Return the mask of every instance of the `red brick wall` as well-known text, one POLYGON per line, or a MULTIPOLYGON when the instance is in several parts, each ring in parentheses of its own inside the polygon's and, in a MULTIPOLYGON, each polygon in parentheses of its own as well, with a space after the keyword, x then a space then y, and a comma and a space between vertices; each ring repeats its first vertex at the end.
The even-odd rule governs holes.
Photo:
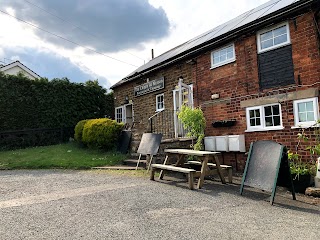
MULTIPOLYGON (((238 38, 235 42, 236 61, 232 63, 210 70, 210 51, 202 55, 197 58, 198 63, 197 68, 197 91, 200 104, 205 114, 207 122, 206 135, 222 135, 245 134, 246 144, 247 150, 251 141, 262 140, 273 140, 285 145, 290 149, 294 150, 297 143, 297 134, 301 129, 290 129, 294 126, 293 109, 293 102, 289 101, 281 104, 283 125, 286 129, 273 131, 255 132, 245 132, 246 128, 246 120, 245 109, 240 107, 240 102, 249 99, 253 99, 257 98, 256 94, 259 93, 261 97, 271 95, 277 96, 277 91, 270 93, 273 89, 269 89, 259 92, 259 82, 257 60, 257 55, 256 34, 248 37, 238 38), (237 119, 237 122, 235 126, 228 128, 214 128, 210 125, 215 120, 237 119), (219 93, 221 101, 210 101, 210 95, 213 93, 219 93)), ((319 81, 320 71, 319 48, 316 35, 316 30, 312 13, 307 13, 297 18, 295 27, 292 20, 289 21, 291 40, 293 52, 294 73, 296 84, 299 74, 302 85, 313 85, 319 87, 315 83, 319 81)), ((295 87, 287 91, 290 92, 303 89, 308 87, 295 87)), ((234 159, 233 154, 228 154, 226 161, 234 159)))
MULTIPOLYGON (((306 13, 296 18, 296 25, 294 25, 293 20, 289 20, 290 34, 292 46, 292 53, 294 68, 295 85, 289 86, 292 88, 285 90, 273 89, 259 90, 259 84, 257 55, 256 32, 249 36, 241 36, 234 40, 236 56, 236 61, 217 68, 211 69, 210 57, 212 49, 196 57, 197 64, 192 65, 182 62, 145 76, 141 79, 114 89, 117 107, 126 94, 134 103, 134 112, 135 116, 151 116, 155 111, 155 95, 161 93, 165 93, 165 109, 173 109, 172 91, 177 84, 179 76, 183 76, 185 83, 194 83, 194 102, 196 106, 200 105, 205 113, 207 123, 206 132, 206 136, 245 134, 246 144, 246 148, 249 148, 250 142, 258 140, 273 140, 285 145, 290 149, 294 149, 297 143, 297 134, 300 130, 290 128, 294 126, 293 109, 293 102, 289 101, 281 102, 283 130, 251 132, 245 132, 246 128, 246 118, 245 109, 240 106, 240 102, 250 99, 257 99, 263 97, 292 92, 308 88, 306 85, 313 85, 313 87, 318 87, 320 72, 319 43, 316 34, 316 29, 313 19, 313 13, 306 13), (165 76, 165 89, 139 97, 133 97, 133 87, 141 84, 145 82, 147 77, 151 80, 161 76, 165 76), (212 128, 211 122, 225 119, 236 119, 236 125, 228 128, 223 127, 219 128, 212 128), (211 100, 211 93, 218 93, 221 97, 217 100, 211 100), (302 86, 297 87, 299 75, 302 86)), ((225 163, 231 163, 235 166, 235 158, 234 153, 224 154, 225 163)), ((238 154, 238 165, 243 169, 245 157, 243 154, 238 154)))

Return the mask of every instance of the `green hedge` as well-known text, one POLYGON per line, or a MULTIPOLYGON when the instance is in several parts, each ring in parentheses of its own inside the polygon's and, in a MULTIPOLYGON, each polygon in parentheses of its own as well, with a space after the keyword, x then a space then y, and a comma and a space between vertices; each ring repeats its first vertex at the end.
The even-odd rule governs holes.
POLYGON ((11 150, 19 148, 33 147, 38 146, 43 146, 56 144, 68 141, 71 136, 72 138, 74 132, 73 128, 53 128, 51 129, 35 129, 19 131, 6 131, 0 133, 0 150, 11 150))
POLYGON ((84 124, 82 120, 76 125, 79 126, 75 130, 76 135, 75 138, 79 143, 83 143, 90 148, 100 148, 106 150, 111 150, 115 148, 117 144, 120 133, 124 125, 113 120, 106 118, 102 118, 98 119, 94 119, 86 120, 84 124), (79 132, 83 123, 82 139, 78 136, 81 136, 79 132))
POLYGON ((22 76, 6 75, 0 72, 0 131, 45 128, 74 127, 79 120, 86 119, 99 118, 107 116, 113 117, 114 113, 113 93, 106 94, 106 90, 98 85, 98 81, 89 81, 84 84, 80 83, 71 83, 67 78, 59 79, 54 79, 50 81, 46 79, 32 80, 22 76))

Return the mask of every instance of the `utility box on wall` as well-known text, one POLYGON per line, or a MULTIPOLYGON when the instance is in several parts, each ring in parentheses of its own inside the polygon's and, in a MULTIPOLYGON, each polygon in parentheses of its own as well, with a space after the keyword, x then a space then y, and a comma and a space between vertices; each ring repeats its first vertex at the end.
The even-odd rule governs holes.
POLYGON ((245 136, 243 135, 228 135, 226 136, 209 136, 204 138, 204 143, 206 152, 207 151, 211 151, 228 152, 244 152, 246 151, 245 146, 245 136))
POLYGON ((204 140, 205 150, 208 151, 216 151, 216 144, 215 137, 213 136, 207 136, 209 137, 205 137, 204 140))
POLYGON ((230 135, 228 136, 229 140, 229 151, 234 151, 245 152, 245 139, 244 135, 230 135))
POLYGON ((228 136, 217 136, 215 137, 216 139, 216 151, 228 152, 229 151, 228 142, 228 136))

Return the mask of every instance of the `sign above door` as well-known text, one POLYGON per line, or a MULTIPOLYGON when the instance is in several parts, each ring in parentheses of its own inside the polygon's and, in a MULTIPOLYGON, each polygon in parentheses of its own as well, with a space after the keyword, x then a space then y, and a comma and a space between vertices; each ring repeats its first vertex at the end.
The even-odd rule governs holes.
POLYGON ((134 96, 141 96, 164 88, 164 77, 163 77, 156 79, 135 87, 134 88, 134 96))

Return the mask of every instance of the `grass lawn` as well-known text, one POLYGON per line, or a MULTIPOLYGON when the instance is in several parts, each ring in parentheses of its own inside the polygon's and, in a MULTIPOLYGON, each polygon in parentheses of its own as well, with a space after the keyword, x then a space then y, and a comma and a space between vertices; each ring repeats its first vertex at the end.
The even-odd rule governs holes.
POLYGON ((111 165, 116 165, 126 158, 126 155, 112 152, 107 152, 82 148, 80 148, 74 143, 67 143, 65 144, 31 148, 8 151, 0 151, 0 169, 50 169, 54 168, 73 169, 88 169, 92 167, 111 165))

